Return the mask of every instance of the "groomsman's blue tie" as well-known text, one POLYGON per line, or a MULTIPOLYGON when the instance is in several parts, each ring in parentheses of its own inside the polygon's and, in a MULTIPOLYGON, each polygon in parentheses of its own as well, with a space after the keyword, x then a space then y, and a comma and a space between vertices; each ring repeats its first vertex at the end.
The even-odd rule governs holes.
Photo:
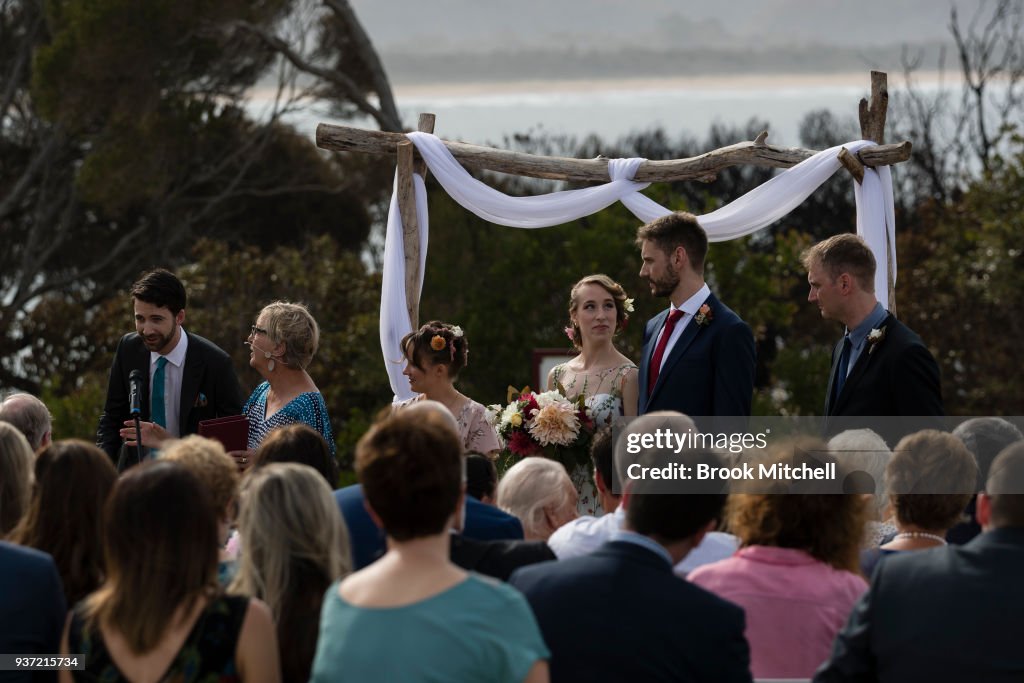
POLYGON ((151 421, 158 424, 162 427, 166 428, 165 387, 165 367, 168 361, 166 357, 160 356, 157 361, 157 366, 153 378, 151 394, 151 421))
POLYGON ((835 383, 835 391, 834 395, 837 400, 841 392, 847 378, 852 345, 852 342, 848 334, 844 337, 843 348, 841 352, 835 383))

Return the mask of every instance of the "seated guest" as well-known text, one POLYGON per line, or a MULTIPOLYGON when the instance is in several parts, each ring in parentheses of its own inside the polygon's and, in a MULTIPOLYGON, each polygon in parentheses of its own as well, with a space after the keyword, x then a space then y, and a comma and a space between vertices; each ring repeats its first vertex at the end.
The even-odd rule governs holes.
POLYGON ((887 468, 886 481, 891 507, 894 511, 897 531, 892 539, 878 548, 862 553, 861 561, 862 573, 869 578, 882 557, 899 552, 911 551, 946 545, 945 534, 962 516, 966 505, 970 500, 976 483, 977 467, 973 458, 961 441, 951 434, 932 430, 924 430, 901 439, 887 468))
MULTIPOLYGON (((0 541, 0 652, 25 656, 40 655, 51 655, 59 650, 61 632, 67 609, 60 577, 53 559, 47 553, 0 541)), ((24 670, 0 673, 0 680, 11 683, 30 683, 34 681, 56 680, 55 674, 24 670)))
POLYGON ((117 473, 107 454, 93 444, 79 440, 63 440, 49 444, 39 455, 38 462, 46 464, 39 471, 37 487, 27 514, 12 534, 13 541, 27 547, 31 547, 51 555, 61 576, 66 603, 72 606, 99 587, 104 573, 102 550, 103 518, 104 507, 117 478, 117 473))
MULTIPOLYGON (((625 519, 622 529, 613 533, 610 540, 589 555, 531 566, 516 571, 509 582, 524 593, 533 609, 552 654, 551 681, 750 681, 748 646, 744 638, 743 610, 673 575, 673 568, 700 542, 703 535, 714 526, 726 498, 725 494, 688 492, 681 488, 661 492, 649 490, 648 481, 631 481, 624 496, 625 519)), ((649 451, 638 460, 646 466, 659 467, 671 462, 720 466, 719 456, 706 450, 676 453, 649 451)))
POLYGON ((104 513, 106 574, 102 587, 72 609, 62 637, 60 654, 79 653, 83 671, 60 671, 59 680, 68 683, 73 680, 239 680, 247 683, 280 681, 277 645, 269 609, 256 599, 225 597, 217 592, 217 513, 206 489, 191 470, 176 462, 155 461, 132 468, 116 483, 104 513))
POLYGON ((468 364, 468 340, 460 327, 439 321, 430 321, 417 331, 407 334, 401 342, 401 351, 406 361, 406 368, 403 373, 409 380, 411 390, 420 396, 396 404, 395 409, 400 410, 423 400, 433 400, 444 404, 455 418, 465 452, 474 451, 489 455, 495 455, 500 447, 496 432, 488 420, 486 407, 459 392, 454 385, 459 373, 468 364))
POLYGON ((521 520, 525 539, 546 541, 555 530, 577 517, 577 492, 563 464, 543 457, 526 457, 511 467, 499 482, 496 501, 499 508, 521 520))
POLYGON ((495 504, 496 489, 498 480, 497 471, 493 460, 486 455, 476 452, 468 452, 466 456, 467 482, 467 494, 480 501, 491 505, 495 504))
POLYGON ((208 490, 217 515, 218 543, 218 581, 221 587, 226 587, 234 575, 236 568, 234 557, 227 552, 227 545, 236 514, 236 503, 239 475, 235 462, 226 453, 220 442, 196 435, 191 435, 182 439, 168 442, 164 448, 161 457, 169 461, 180 463, 194 473, 208 490))
MULTIPOLYGON (((383 532, 366 511, 362 485, 356 484, 335 491, 334 496, 348 529, 352 548, 353 565, 356 570, 362 569, 382 556, 385 551, 385 538, 383 532)), ((461 534, 466 538, 483 541, 492 540, 523 540, 523 528, 519 519, 495 507, 467 496, 465 500, 465 517, 461 534)), ((426 421, 435 421, 458 433, 455 419, 444 405, 435 401, 423 400, 407 407, 402 412, 426 421)))
POLYGON ((508 682, 548 681, 547 651, 527 602, 517 591, 458 569, 449 560, 449 530, 456 525, 464 494, 462 446, 456 432, 436 421, 427 421, 402 411, 375 424, 357 444, 355 467, 371 513, 388 535, 388 551, 381 559, 329 588, 324 601, 311 682, 433 680, 508 682))
POLYGON ((5 537, 21 520, 28 508, 31 499, 34 480, 33 473, 33 464, 34 454, 25 436, 14 426, 5 422, 0 422, 0 538, 5 537))
POLYGON ((253 458, 255 467, 273 463, 296 463, 308 465, 321 474, 332 490, 337 484, 340 474, 338 464, 328 445, 319 432, 304 424, 299 423, 282 427, 274 431, 263 441, 253 458))
POLYGON ((870 488, 874 492, 869 494, 868 517, 864 542, 864 548, 875 548, 892 537, 898 531, 889 512, 889 499, 885 489, 885 476, 886 468, 892 457, 892 452, 882 437, 872 430, 865 428, 847 430, 833 436, 828 443, 829 450, 850 472, 852 477, 860 476, 857 483, 862 488, 870 488))
MULTIPOLYGON (((563 525, 549 537, 548 544, 560 560, 591 553, 602 545, 621 529, 625 520, 625 510, 620 504, 620 496, 613 492, 614 443, 611 426, 606 426, 596 433, 591 444, 591 458, 594 465, 594 480, 601 509, 611 511, 599 517, 582 516, 563 525)), ((730 556, 737 549, 738 541, 733 535, 710 530, 704 536, 699 545, 688 553, 673 571, 683 578, 696 567, 730 556)), ((685 415, 672 411, 656 411, 630 421, 624 433, 651 433, 660 428, 673 428, 677 430, 684 426, 695 429, 694 423, 685 415)))
POLYGON ((558 559, 547 544, 542 541, 510 540, 488 540, 484 541, 468 538, 454 530, 451 537, 450 558, 452 563, 464 569, 501 580, 506 581, 516 569, 533 564, 558 559))
POLYGON ((249 418, 248 450, 255 451, 273 430, 290 424, 301 423, 307 424, 322 435, 333 456, 335 446, 324 398, 306 370, 317 351, 319 340, 319 326, 304 305, 284 302, 273 302, 262 309, 246 342, 251 347, 250 366, 257 370, 266 380, 255 389, 243 407, 242 413, 249 418))
POLYGON ((977 497, 977 517, 984 531, 966 544, 892 556, 879 564, 872 578, 870 590, 860 599, 834 643, 830 660, 818 671, 814 680, 823 683, 850 681, 965 681, 1006 682, 1024 680, 1024 651, 1020 646, 1019 616, 1024 610, 1024 586, 1020 580, 1024 566, 1024 442, 1009 446, 992 463, 984 492, 977 497))
MULTIPOLYGON (((978 484, 975 492, 983 490, 992 461, 1000 452, 1013 443, 1024 440, 1024 436, 1016 426, 1003 418, 993 417, 982 417, 966 420, 954 429, 953 435, 960 439, 975 458, 978 466, 978 484)), ((981 533, 981 527, 976 519, 975 510, 976 502, 973 496, 965 511, 966 519, 955 525, 947 534, 947 541, 956 544, 963 544, 981 533)))
POLYGON ((0 404, 0 421, 7 422, 18 428, 27 439, 32 450, 37 452, 52 441, 52 416, 44 403, 33 395, 25 393, 13 393, 6 397, 0 404))
POLYGON ((239 526, 242 548, 238 571, 229 589, 231 593, 259 598, 268 605, 276 623, 283 681, 308 681, 317 640, 321 606, 328 587, 351 570, 347 533, 330 490, 319 473, 309 466, 293 463, 274 463, 257 468, 245 479, 240 498, 239 526))
MULTIPOLYGON (((860 495, 811 492, 796 494, 760 493, 732 493, 725 509, 729 527, 741 540, 741 548, 733 557, 700 567, 691 573, 688 580, 744 608, 747 622, 746 635, 751 651, 751 669, 755 678, 808 678, 827 657, 832 641, 855 603, 868 585, 858 573, 859 550, 864 529, 865 502, 860 495)), ((797 453, 816 453, 824 461, 827 446, 818 440, 804 439, 791 444, 780 444, 769 453, 771 463, 799 466, 797 453)), ((844 470, 837 468, 840 480, 844 470)))

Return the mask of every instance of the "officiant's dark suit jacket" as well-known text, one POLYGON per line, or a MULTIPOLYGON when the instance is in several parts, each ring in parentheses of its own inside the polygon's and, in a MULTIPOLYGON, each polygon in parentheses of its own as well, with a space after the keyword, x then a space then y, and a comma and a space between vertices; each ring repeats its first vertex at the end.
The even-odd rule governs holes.
POLYGON ((834 643, 831 657, 813 679, 817 683, 852 681, 981 681, 994 683, 1024 680, 1024 650, 1021 646, 1021 616, 1024 612, 1024 528, 1001 528, 981 534, 966 544, 890 555, 880 562, 873 575, 869 591, 858 601, 834 643))
POLYGON ((667 309, 647 322, 643 339, 643 353, 639 369, 639 396, 638 415, 660 410, 678 411, 695 418, 703 416, 750 416, 756 360, 754 339, 750 327, 712 293, 706 301, 711 310, 711 321, 705 325, 698 325, 696 320, 690 320, 665 360, 652 392, 648 392, 649 367, 658 339, 669 313, 667 309))
POLYGON ((528 566, 513 572, 509 583, 525 594, 552 654, 550 669, 552 683, 567 681, 611 682, 632 681, 751 681, 749 649, 744 633, 745 621, 743 609, 676 576, 667 560, 646 547, 623 541, 610 541, 589 555, 528 566))
POLYGON ((829 419, 835 417, 894 416, 941 416, 945 415, 942 401, 939 368, 934 358, 919 336, 889 313, 881 328, 885 329, 885 337, 872 347, 868 341, 850 371, 839 395, 833 397, 833 387, 836 380, 843 339, 839 340, 832 353, 832 364, 824 408, 826 435, 831 435, 845 429, 867 427, 874 429, 884 437, 890 447, 894 447, 901 436, 925 427, 942 428, 939 420, 920 420, 902 426, 887 422, 880 427, 867 421, 829 419))
MULTIPOLYGON (((183 436, 196 433, 201 420, 241 414, 244 398, 230 358, 222 349, 201 336, 187 332, 188 344, 183 370, 179 409, 179 434, 183 436)), ((150 420, 149 368, 150 353, 138 333, 129 333, 119 341, 111 370, 106 400, 97 431, 97 444, 117 463, 122 441, 118 433, 125 420, 131 419, 129 399, 130 391, 129 378, 132 371, 137 369, 142 372, 141 421, 150 420)))

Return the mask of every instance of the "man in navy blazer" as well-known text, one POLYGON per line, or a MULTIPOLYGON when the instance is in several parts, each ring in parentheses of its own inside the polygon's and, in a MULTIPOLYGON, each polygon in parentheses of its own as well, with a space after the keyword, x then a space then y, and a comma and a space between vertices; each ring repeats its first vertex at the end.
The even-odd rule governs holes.
POLYGON ((187 297, 184 286, 174 274, 162 269, 156 269, 143 275, 131 288, 136 332, 125 335, 119 342, 111 369, 106 400, 97 431, 97 445, 107 453, 120 469, 137 462, 129 401, 131 372, 137 369, 141 374, 140 420, 144 446, 157 447, 165 440, 196 433, 201 420, 240 414, 244 398, 229 355, 204 337, 186 332, 183 327, 187 297), (151 390, 158 371, 162 373, 164 390, 158 404, 151 390), (158 417, 152 414, 153 405, 163 404, 164 414, 158 417), (130 453, 121 449, 126 441, 130 447, 130 453))
MULTIPOLYGON (((749 647, 744 635, 745 617, 742 609, 674 575, 673 569, 713 526, 727 497, 720 493, 687 493, 681 488, 657 492, 649 490, 649 482, 631 481, 622 499, 626 512, 625 526, 611 540, 589 555, 524 567, 511 574, 510 583, 524 593, 536 617, 546 643, 551 651, 551 681, 611 681, 751 681, 749 647)), ((670 452, 641 453, 639 461, 645 466, 659 467, 672 462, 721 466, 721 460, 712 451, 696 450, 677 455, 670 452)))
MULTIPOLYGON (((51 556, 39 551, 0 541, 0 653, 26 656, 58 653, 67 607, 59 574, 51 556)), ((53 672, 42 673, 25 671, 0 674, 0 680, 27 683, 34 680, 56 681, 56 676, 53 672)))
POLYGON ((678 211, 638 228, 637 240, 643 262, 639 275, 649 283, 653 295, 670 298, 670 307, 647 322, 643 339, 643 352, 639 369, 639 415, 659 410, 674 410, 693 417, 699 425, 708 423, 702 417, 745 417, 750 416, 755 372, 755 343, 749 326, 711 293, 703 277, 708 241, 706 233, 692 214, 678 211))
POLYGON ((1024 680, 1024 651, 1021 647, 1021 617, 1024 607, 1024 442, 1009 446, 993 462, 984 492, 977 497, 977 517, 985 532, 965 544, 891 555, 880 562, 873 574, 870 588, 856 605, 834 643, 832 655, 815 676, 816 683, 858 681, 983 681, 987 683, 1024 680))
POLYGON ((807 301, 817 304, 824 318, 841 322, 845 327, 845 334, 833 350, 831 371, 825 398, 823 431, 828 435, 850 428, 869 427, 881 435, 893 448, 902 436, 923 428, 942 428, 938 419, 916 420, 869 420, 870 417, 944 416, 938 365, 921 338, 880 305, 875 295, 875 259, 869 247, 856 235, 845 233, 830 238, 807 249, 802 256, 810 289, 807 301))

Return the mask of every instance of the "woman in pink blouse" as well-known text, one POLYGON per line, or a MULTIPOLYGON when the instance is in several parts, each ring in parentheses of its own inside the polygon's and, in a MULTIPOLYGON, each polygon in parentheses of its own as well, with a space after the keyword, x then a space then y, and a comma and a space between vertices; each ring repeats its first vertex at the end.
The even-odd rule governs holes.
MULTIPOLYGON (((858 572, 858 557, 867 505, 861 496, 823 493, 779 494, 731 494, 726 509, 728 531, 738 536, 742 545, 733 557, 695 569, 687 580, 744 608, 746 615, 746 636, 751 650, 751 672, 755 678, 809 678, 828 657, 835 636, 845 622, 855 602, 868 587, 858 572)), ((770 462, 795 465, 793 452, 824 454, 827 447, 819 440, 805 440, 776 451, 770 462)))
POLYGON ((395 409, 401 409, 417 401, 427 399, 437 401, 445 405, 456 419, 465 452, 473 451, 492 456, 496 454, 500 446, 495 430, 487 420, 487 410, 483 405, 465 396, 455 388, 454 383, 461 369, 466 366, 468 357, 468 342, 462 329, 458 326, 438 321, 431 321, 403 338, 401 345, 407 366, 403 372, 409 379, 412 391, 417 392, 419 396, 397 404, 395 409))

